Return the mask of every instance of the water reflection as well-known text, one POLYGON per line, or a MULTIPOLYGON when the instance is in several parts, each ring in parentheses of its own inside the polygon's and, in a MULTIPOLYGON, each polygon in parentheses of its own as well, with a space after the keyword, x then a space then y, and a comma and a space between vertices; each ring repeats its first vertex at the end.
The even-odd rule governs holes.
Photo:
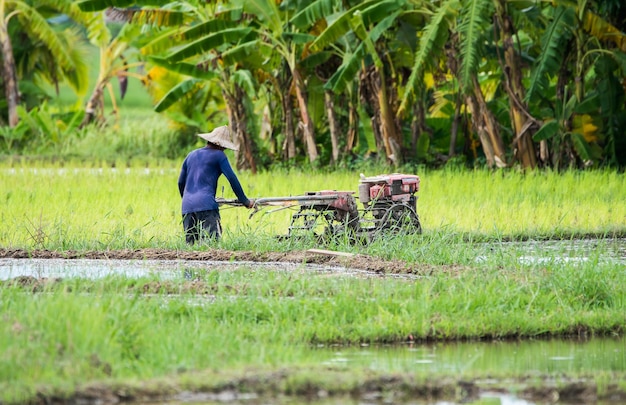
MULTIPOLYGON (((221 405, 225 404, 232 405, 265 405, 269 404, 276 405, 375 405, 382 404, 388 405, 398 402, 392 402, 388 399, 379 398, 357 399, 349 397, 344 397, 313 400, 292 399, 286 398, 261 399, 253 395, 244 395, 232 393, 206 394, 207 393, 193 394, 187 393, 174 401, 162 403, 161 405, 221 405)), ((539 403, 533 402, 518 398, 512 395, 493 392, 488 392, 481 395, 478 399, 474 400, 463 401, 462 404, 467 405, 539 405, 539 403)), ((403 405, 460 405, 460 402, 436 400, 431 401, 419 400, 408 400, 400 403, 403 405)), ((579 403, 576 405, 585 405, 579 403)))
POLYGON ((366 274, 367 272, 347 268, 298 263, 270 262, 252 262, 238 261, 234 262, 214 261, 156 260, 113 260, 91 259, 15 259, 5 258, 0 260, 0 281, 23 276, 38 278, 76 278, 97 279, 109 276, 119 276, 131 278, 149 277, 157 280, 190 279, 202 272, 218 270, 222 271, 239 269, 249 267, 261 270, 288 271, 303 270, 323 273, 344 274, 366 274))
POLYGON ((626 238, 613 238, 611 239, 574 239, 570 240, 524 241, 489 243, 476 245, 479 252, 476 259, 477 262, 485 262, 501 256, 513 256, 520 264, 527 265, 571 264, 598 263, 610 263, 626 265, 626 238))
POLYGON ((549 404, 574 405, 615 405, 615 403, 602 401, 582 402, 547 401, 537 402, 519 398, 514 395, 497 392, 484 392, 475 399, 470 399, 461 401, 410 399, 398 402, 389 398, 377 397, 368 398, 336 397, 321 399, 295 399, 282 397, 278 398, 262 398, 255 395, 227 392, 218 394, 196 393, 188 393, 179 396, 171 401, 161 403, 161 405, 221 405, 225 404, 232 405, 265 405, 269 404, 276 405, 387 405, 391 404, 408 405, 524 405, 545 405, 549 404))
POLYGON ((345 367, 368 368, 379 371, 401 371, 406 372, 449 373, 474 372, 483 373, 548 374, 560 372, 568 373, 587 372, 585 373, 620 371, 626 371, 626 337, 596 338, 584 340, 536 340, 473 342, 456 342, 419 345, 349 347, 334 348, 330 347, 322 347, 317 350, 328 352, 325 363, 345 367))

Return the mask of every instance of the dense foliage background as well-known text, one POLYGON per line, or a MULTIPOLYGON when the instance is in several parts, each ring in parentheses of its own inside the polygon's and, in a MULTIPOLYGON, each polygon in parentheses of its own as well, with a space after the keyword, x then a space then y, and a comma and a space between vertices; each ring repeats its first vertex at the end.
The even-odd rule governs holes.
POLYGON ((46 155, 51 157, 114 160, 139 156, 168 159, 181 156, 198 141, 194 134, 229 122, 241 149, 236 157, 237 167, 255 172, 263 167, 308 164, 313 166, 350 165, 368 160, 390 165, 485 165, 491 167, 624 167, 626 163, 626 4, 620 0, 564 0, 542 1, 480 0, 206 1, 124 0, 4 0, 0 2, 0 39, 3 73, 0 119, 0 150, 4 156, 46 155))

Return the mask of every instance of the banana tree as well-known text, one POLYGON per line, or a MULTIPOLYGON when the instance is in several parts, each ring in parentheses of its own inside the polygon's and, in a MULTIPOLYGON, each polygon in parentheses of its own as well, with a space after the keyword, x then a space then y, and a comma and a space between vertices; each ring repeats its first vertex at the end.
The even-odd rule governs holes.
MULTIPOLYGON (((282 26, 288 22, 288 15, 279 10, 272 1, 232 1, 223 3, 219 9, 211 3, 190 5, 194 15, 199 17, 194 26, 184 27, 174 34, 168 32, 161 36, 160 46, 155 45, 155 41, 143 49, 146 54, 163 56, 167 61, 170 69, 178 70, 182 63, 198 65, 198 70, 208 69, 217 71, 219 77, 224 77, 220 72, 224 69, 230 69, 232 74, 237 69, 249 67, 252 60, 259 65, 268 58, 275 61, 275 55, 279 55, 285 62, 291 75, 297 99, 308 155, 311 162, 316 160, 318 155, 313 123, 308 112, 305 78, 297 66, 298 56, 302 46, 299 37, 288 32, 282 26), (220 55, 230 52, 233 47, 245 58, 230 65, 222 65, 223 59, 220 55), (211 27, 212 21, 226 21, 231 20, 235 25, 216 30, 211 27), (175 46, 171 42, 172 37, 180 40, 175 46), (164 48, 172 48, 164 54, 164 48), (209 59, 216 63, 205 63, 209 59)), ((98 9, 114 6, 126 7, 156 2, 150 0, 127 1, 120 5, 118 1, 108 0, 85 0, 81 3, 85 8, 98 9)), ((132 13, 134 10, 123 9, 124 12, 132 13)), ((180 87, 170 95, 179 93, 180 87)), ((165 2, 160 2, 163 11, 165 2)), ((235 106, 231 106, 230 111, 235 111, 235 106)), ((235 127, 242 127, 231 123, 235 127)), ((271 62, 272 67, 277 65, 271 62)), ((198 75, 192 74, 192 78, 198 75)))
MULTIPOLYGON (((351 153, 356 146, 358 138, 358 106, 356 81, 352 81, 342 93, 336 93, 327 85, 324 89, 324 103, 331 141, 331 163, 337 163, 343 156, 351 153), (343 105, 347 114, 340 114, 337 105, 343 105), (344 128, 345 135, 342 137, 342 128, 344 128)), ((293 16, 290 22, 297 30, 309 33, 316 37, 322 34, 328 26, 328 22, 339 17, 346 11, 342 3, 331 0, 317 0, 302 9, 293 16)), ((338 70, 346 54, 354 47, 350 40, 344 40, 334 44, 332 49, 312 51, 310 46, 306 48, 307 55, 300 64, 310 71, 314 71, 316 76, 325 84, 329 83, 333 76, 338 70)))
POLYGON ((457 75, 459 62, 458 51, 458 35, 454 34, 450 28, 455 15, 455 11, 460 5, 457 1, 453 2, 431 3, 424 3, 412 13, 420 19, 413 25, 420 34, 417 42, 408 55, 411 59, 409 63, 409 73, 406 80, 400 90, 400 104, 397 111, 398 115, 412 113, 414 118, 412 125, 418 128, 413 130, 412 148, 414 148, 417 156, 424 157, 430 145, 432 130, 426 126, 426 110, 430 108, 430 116, 438 116, 452 98, 454 102, 448 157, 455 155, 457 135, 463 102, 458 87, 457 75), (433 97, 432 105, 427 105, 426 100, 433 97))
POLYGON ((113 108, 113 113, 117 115, 117 107, 111 81, 117 78, 120 85, 120 97, 124 97, 128 84, 128 78, 135 78, 142 82, 145 78, 143 74, 131 71, 143 65, 142 61, 129 62, 127 54, 133 52, 137 55, 136 41, 143 38, 140 34, 143 30, 173 26, 177 26, 189 19, 189 10, 146 8, 148 9, 136 8, 125 9, 117 7, 130 7, 140 2, 129 1, 124 3, 118 1, 100 0, 84 0, 79 2, 78 6, 82 11, 91 13, 94 23, 88 33, 90 41, 99 48, 99 72, 94 88, 85 106, 85 115, 80 127, 85 126, 93 122, 101 122, 103 118, 105 89, 109 93, 113 108), (122 26, 119 32, 114 37, 106 20, 120 22, 122 26))
POLYGON ((599 108, 599 97, 588 98, 584 103, 578 103, 575 95, 568 96, 566 91, 564 101, 557 99, 555 110, 550 112, 555 118, 548 118, 539 130, 534 135, 535 141, 550 141, 552 150, 552 164, 556 169, 575 165, 578 160, 584 166, 591 166, 601 158, 602 150, 596 143, 598 128, 599 123, 594 123, 589 113, 599 108))
MULTIPOLYGON (((534 168, 537 164, 536 154, 532 136, 539 126, 537 120, 531 115, 529 107, 524 101, 526 90, 523 83, 524 73, 522 69, 522 59, 515 38, 520 38, 511 13, 518 12, 509 0, 493 0, 494 9, 494 20, 497 25, 504 57, 502 69, 504 88, 509 100, 509 108, 513 130, 516 160, 520 162, 524 168, 534 168)), ((528 4, 523 4, 527 13, 532 11, 532 6, 528 8, 528 4)))
MULTIPOLYGON (((615 137, 623 136, 624 129, 615 118, 623 114, 623 108, 615 108, 615 101, 619 96, 614 94, 619 88, 612 88, 606 84, 610 80, 617 85, 613 78, 626 76, 626 35, 610 23, 607 19, 593 11, 600 2, 576 1, 562 1, 546 4, 543 13, 548 22, 541 40, 541 51, 533 68, 526 97, 528 101, 543 108, 551 108, 556 111, 566 111, 559 116, 566 116, 572 121, 581 119, 581 115, 574 108, 560 108, 551 106, 588 105, 588 99, 596 96, 598 88, 611 89, 607 93, 615 96, 600 98, 604 104, 603 108, 588 111, 586 115, 594 122, 605 121, 612 124, 598 129, 602 132, 597 136, 577 136, 581 132, 563 130, 568 127, 561 123, 559 133, 565 134, 564 142, 570 139, 577 140, 571 148, 575 153, 563 155, 560 145, 553 151, 546 151, 545 157, 552 156, 551 163, 557 165, 563 165, 562 159, 567 158, 573 163, 578 159, 596 162, 602 158, 596 154, 590 154, 588 150, 596 150, 598 141, 604 143, 610 159, 616 162, 615 137), (564 94, 572 94, 576 102, 565 98, 564 94), (599 71, 605 72, 600 76, 599 71)), ((534 138, 545 142, 552 137, 545 136, 554 132, 550 128, 556 128, 554 123, 560 120, 546 121, 541 135, 534 138)))
POLYGON ((429 19, 424 28, 414 59, 412 72, 407 81, 399 110, 406 109, 427 69, 438 69, 437 63, 443 59, 448 59, 447 65, 460 84, 460 89, 465 99, 465 104, 472 117, 473 128, 479 137, 488 166, 507 167, 505 148, 498 122, 488 105, 478 76, 484 35, 490 25, 486 18, 490 0, 472 0, 462 3, 457 0, 443 0, 440 4, 430 5, 422 11, 429 19))
POLYGON ((256 37, 250 28, 224 16, 213 15, 210 11, 203 19, 186 29, 167 31, 143 47, 141 51, 148 55, 159 52, 164 55, 160 57, 150 56, 151 62, 181 75, 181 82, 164 95, 157 105, 156 110, 160 112, 188 97, 190 92, 197 91, 203 82, 209 87, 216 84, 220 89, 225 103, 231 129, 240 148, 237 154, 237 168, 257 171, 256 154, 257 147, 252 136, 254 127, 253 112, 250 104, 257 85, 251 71, 242 67, 247 64, 249 67, 258 66, 263 58, 258 57, 256 37), (172 37, 177 39, 176 46, 172 46, 171 41, 172 37))
MULTIPOLYGON (((342 64, 337 71, 329 80, 326 87, 339 94, 359 77, 362 89, 371 91, 373 129, 380 140, 377 144, 388 160, 399 166, 403 160, 403 138, 396 117, 393 103, 390 98, 389 87, 395 84, 387 79, 387 69, 391 69, 389 54, 383 61, 378 43, 394 26, 407 4, 401 0, 375 0, 364 2, 346 10, 330 23, 311 45, 313 52, 321 52, 327 47, 335 47, 339 44, 352 41, 346 38, 353 36, 355 44, 344 48, 342 64)), ((381 46, 386 50, 385 45, 381 46)))
POLYGON ((60 80, 65 80, 78 94, 83 93, 86 89, 88 79, 86 66, 83 53, 73 51, 74 47, 70 46, 71 38, 75 38, 70 31, 63 31, 55 30, 48 17, 68 14, 80 23, 85 23, 85 15, 80 12, 73 2, 66 0, 57 1, 43 0, 35 2, 26 0, 0 0, 0 50, 2 54, 2 70, 5 96, 8 110, 8 126, 13 127, 18 124, 19 118, 17 108, 21 101, 18 86, 19 77, 24 78, 25 74, 19 75, 12 42, 12 32, 27 36, 34 43, 43 44, 44 52, 33 52, 24 54, 24 58, 30 58, 30 61, 20 61, 22 66, 47 66, 35 74, 55 84, 60 80), (32 59, 44 55, 43 65, 32 59))
POLYGON ((116 37, 107 44, 99 47, 99 70, 95 85, 90 96, 85 105, 85 114, 80 126, 83 127, 94 122, 102 123, 104 118, 104 102, 105 90, 108 91, 113 107, 113 112, 116 116, 118 111, 111 81, 117 77, 120 84, 120 95, 123 100, 128 85, 127 81, 129 77, 136 77, 139 81, 143 80, 143 75, 138 73, 132 72, 131 69, 141 66, 143 62, 128 62, 125 55, 132 47, 130 43, 139 31, 139 28, 131 25, 124 25, 116 37))
MULTIPOLYGON (((228 106, 227 111, 231 125, 231 130, 236 134, 245 134, 256 131, 252 128, 254 121, 247 118, 253 116, 254 107, 251 99, 256 93, 256 85, 251 73, 246 70, 237 70, 233 75, 226 80, 223 80, 222 83, 230 82, 230 86, 224 88, 222 92, 228 106)), ((257 154, 256 145, 250 136, 241 136, 237 139, 240 150, 238 154, 237 167, 240 169, 248 169, 253 173, 257 173, 256 156, 257 154)))
MULTIPOLYGON (((488 107, 478 77, 480 66, 483 61, 485 37, 486 33, 490 31, 492 17, 495 11, 491 0, 468 0, 462 8, 457 29, 460 36, 460 58, 459 79, 462 87, 472 100, 468 104, 472 111, 475 127, 480 136, 481 142, 489 163, 498 167, 504 167, 508 165, 506 158, 506 151, 500 129, 500 124, 493 113, 488 107)), ((510 101, 515 100, 516 96, 514 88, 508 92, 510 101)), ((516 64, 515 53, 509 53, 510 59, 507 63, 516 64)), ((523 135, 527 129, 522 127, 515 130, 523 135)), ((503 72, 499 74, 506 74, 506 67, 503 72)))
POLYGON ((242 5, 244 11, 254 18, 253 23, 259 39, 258 45, 271 49, 283 59, 291 74, 299 110, 302 130, 308 158, 311 163, 317 160, 319 155, 316 142, 315 127, 309 112, 306 78, 299 65, 300 57, 304 45, 312 39, 309 35, 292 32, 288 26, 291 15, 289 9, 281 11, 274 0, 245 0, 242 5))

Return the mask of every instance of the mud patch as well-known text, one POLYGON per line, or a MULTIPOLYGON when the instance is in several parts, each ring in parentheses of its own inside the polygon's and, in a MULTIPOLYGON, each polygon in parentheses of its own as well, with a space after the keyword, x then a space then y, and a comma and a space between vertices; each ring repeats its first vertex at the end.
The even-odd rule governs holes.
POLYGON ((485 397, 500 397, 513 396, 533 403, 594 403, 598 401, 605 403, 620 403, 626 396, 625 391, 613 383, 600 391, 592 378, 575 380, 564 377, 557 380, 551 376, 536 376, 485 382, 480 380, 449 377, 435 378, 417 377, 408 373, 396 374, 359 373, 350 375, 331 369, 319 370, 282 369, 273 371, 246 370, 237 374, 217 375, 207 372, 192 373, 147 381, 87 384, 64 396, 52 395, 44 388, 36 394, 39 402, 52 403, 184 403, 188 402, 235 403, 244 400, 252 400, 256 403, 293 403, 299 401, 310 403, 337 403, 343 397, 349 402, 358 401, 369 403, 408 403, 442 401, 452 404, 471 403, 485 397))
POLYGON ((19 276, 5 281, 0 281, 0 287, 6 286, 9 287, 17 287, 33 292, 39 292, 43 290, 47 287, 53 286, 63 280, 59 278, 38 278, 30 276, 19 276))
POLYGON ((466 269, 462 266, 442 265, 437 266, 425 264, 407 263, 403 261, 385 260, 365 255, 354 255, 350 257, 319 254, 303 251, 281 252, 267 252, 233 251, 214 249, 203 251, 185 251, 161 249, 149 249, 98 251, 67 251, 12 249, 0 249, 0 258, 23 259, 27 258, 40 259, 93 259, 116 260, 162 260, 197 261, 250 262, 267 262, 313 264, 328 266, 337 266, 383 274, 402 274, 429 275, 435 272, 444 272, 454 275, 466 269))
MULTIPOLYGON (((142 283, 130 283, 128 286, 128 293, 134 293, 139 292, 144 294, 167 295, 192 293, 196 295, 213 295, 218 289, 231 291, 234 294, 244 293, 236 287, 230 286, 219 286, 199 280, 180 282, 162 281, 153 281, 142 283)), ((39 278, 31 276, 20 276, 3 281, 0 281, 0 288, 5 287, 16 287, 29 292, 35 293, 45 291, 53 291, 55 287, 61 285, 63 278, 39 278)), ((68 289, 67 285, 60 288, 68 289)))

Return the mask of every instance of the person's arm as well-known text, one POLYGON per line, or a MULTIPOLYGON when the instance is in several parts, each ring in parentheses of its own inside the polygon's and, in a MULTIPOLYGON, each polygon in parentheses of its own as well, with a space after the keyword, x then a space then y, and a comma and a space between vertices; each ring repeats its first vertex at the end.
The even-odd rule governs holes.
POLYGON ((186 159, 183 163, 179 177, 178 182, 178 186, 181 198, 183 195, 186 181, 187 173, 187 162, 186 159))
POLYGON ((248 199, 240 183, 229 162, 226 157, 220 161, 220 167, 222 172, 229 182, 233 191, 237 197, 239 201, 245 206, 250 208, 252 204, 252 201, 248 199))

